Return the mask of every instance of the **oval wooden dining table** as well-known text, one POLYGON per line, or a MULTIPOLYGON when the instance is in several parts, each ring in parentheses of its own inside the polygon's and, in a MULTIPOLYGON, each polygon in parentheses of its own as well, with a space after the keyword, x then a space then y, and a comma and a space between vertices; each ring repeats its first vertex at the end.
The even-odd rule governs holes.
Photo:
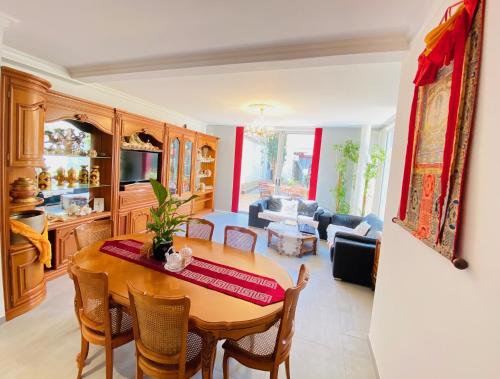
MULTIPOLYGON (((283 306, 283 302, 262 306, 215 291, 197 285, 148 268, 98 251, 104 241, 101 241, 81 250, 74 257, 74 263, 87 270, 107 273, 110 296, 117 302, 125 306, 129 306, 127 283, 131 283, 138 289, 160 296, 187 296, 191 299, 190 318, 190 327, 195 328, 203 336, 202 365, 203 378, 212 378, 217 342, 219 340, 228 338, 237 339, 247 335, 265 331, 279 318, 283 306)), ((270 259, 256 253, 245 252, 214 242, 177 236, 174 239, 174 248, 179 249, 185 246, 192 248, 194 256, 271 278, 275 279, 285 290, 293 285, 292 279, 286 270, 270 259)), ((149 234, 133 234, 109 239, 132 239, 144 242, 150 242, 153 236, 149 234)))

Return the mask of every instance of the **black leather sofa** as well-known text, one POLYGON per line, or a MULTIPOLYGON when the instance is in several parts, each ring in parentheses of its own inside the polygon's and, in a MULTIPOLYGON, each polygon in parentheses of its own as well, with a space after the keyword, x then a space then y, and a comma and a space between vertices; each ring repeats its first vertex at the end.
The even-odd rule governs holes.
MULTIPOLYGON (((266 209, 268 209, 270 198, 263 198, 265 199, 260 199, 256 201, 249 206, 249 216, 248 225, 253 227, 264 228, 268 226, 271 221, 264 219, 258 217, 259 212, 263 212, 266 209)), ((314 221, 319 221, 319 217, 324 213, 324 209, 318 206, 312 217, 314 221)))
POLYGON ((378 235, 383 229, 383 222, 375 214, 370 214, 364 217, 350 215, 334 214, 330 212, 324 212, 319 218, 320 224, 318 228, 320 235, 323 233, 326 240, 326 229, 329 224, 339 225, 354 228, 363 221, 367 222, 371 227, 366 236, 359 236, 341 232, 336 233, 333 245, 330 250, 330 257, 333 263, 333 274, 334 278, 370 287, 372 286, 372 281, 371 276, 374 262, 376 242, 378 235))

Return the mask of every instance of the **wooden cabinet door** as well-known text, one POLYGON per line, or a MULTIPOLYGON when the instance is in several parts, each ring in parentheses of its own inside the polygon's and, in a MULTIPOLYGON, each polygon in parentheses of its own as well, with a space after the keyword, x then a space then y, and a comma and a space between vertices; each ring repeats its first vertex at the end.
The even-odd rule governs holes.
POLYGON ((194 187, 195 165, 195 158, 196 154, 195 147, 195 140, 194 136, 189 136, 185 135, 183 138, 182 149, 182 153, 181 186, 181 194, 186 194, 188 195, 194 192, 193 185, 194 187))
POLYGON ((44 163, 43 159, 44 147, 44 129, 47 91, 50 84, 42 80, 26 74, 25 76, 13 73, 14 76, 8 78, 7 94, 8 106, 7 110, 8 114, 9 144, 8 162, 10 166, 21 167, 41 167, 44 163))
POLYGON ((147 224, 150 220, 150 216, 149 207, 136 210, 130 211, 130 234, 139 233, 143 233, 147 231, 147 224))
POLYGON ((118 217, 117 236, 128 234, 130 233, 130 226, 129 222, 130 218, 130 213, 128 212, 126 213, 120 213, 118 217))
POLYGON ((19 246, 15 245, 10 249, 10 260, 12 284, 11 303, 12 308, 19 306, 26 303, 37 303, 45 294, 45 288, 44 269, 43 265, 38 259, 38 251, 32 244, 24 244, 19 246))
POLYGON ((76 238, 75 226, 70 227, 62 228, 56 230, 56 268, 67 264, 69 257, 76 253, 78 250, 78 246, 76 238))

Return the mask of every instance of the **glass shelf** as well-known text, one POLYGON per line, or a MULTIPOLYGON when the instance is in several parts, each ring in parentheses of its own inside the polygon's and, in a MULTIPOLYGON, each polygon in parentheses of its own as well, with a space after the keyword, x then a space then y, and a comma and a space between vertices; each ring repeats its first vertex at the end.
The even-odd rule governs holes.
POLYGON ((89 189, 100 188, 104 188, 111 187, 111 185, 107 184, 94 185, 84 184, 78 184, 73 187, 68 187, 67 185, 59 187, 60 186, 55 186, 50 189, 39 191, 41 192, 45 195, 53 196, 57 196, 57 195, 69 193, 71 191, 76 190, 89 189))
POLYGON ((109 156, 98 156, 94 157, 78 155, 57 154, 56 154, 44 154, 44 157, 58 157, 75 158, 79 158, 98 159, 110 159, 113 157, 109 156))

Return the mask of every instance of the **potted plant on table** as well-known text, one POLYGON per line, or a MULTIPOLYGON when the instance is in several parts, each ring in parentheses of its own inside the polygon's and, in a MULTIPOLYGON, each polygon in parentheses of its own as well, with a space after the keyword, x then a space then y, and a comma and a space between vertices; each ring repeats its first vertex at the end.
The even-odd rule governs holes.
POLYGON ((165 261, 165 256, 168 251, 173 245, 173 237, 176 232, 182 231, 181 226, 186 223, 188 216, 177 213, 179 208, 198 196, 193 195, 185 199, 180 198, 172 195, 168 189, 156 180, 152 179, 150 181, 155 195, 158 201, 158 208, 150 207, 151 221, 147 225, 147 229, 155 234, 153 241, 153 257, 158 260, 165 261))

